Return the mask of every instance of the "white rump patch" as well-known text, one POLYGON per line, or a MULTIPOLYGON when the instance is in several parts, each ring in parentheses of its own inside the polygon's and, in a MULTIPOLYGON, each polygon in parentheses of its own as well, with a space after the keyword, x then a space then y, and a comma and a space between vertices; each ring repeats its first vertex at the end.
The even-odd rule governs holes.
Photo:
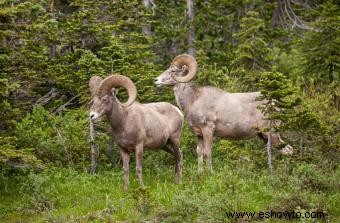
POLYGON ((293 147, 289 145, 286 145, 285 147, 281 149, 281 153, 285 155, 292 155, 293 153, 293 147))
POLYGON ((184 116, 180 109, 178 107, 174 106, 182 118, 183 120, 184 118, 184 116))

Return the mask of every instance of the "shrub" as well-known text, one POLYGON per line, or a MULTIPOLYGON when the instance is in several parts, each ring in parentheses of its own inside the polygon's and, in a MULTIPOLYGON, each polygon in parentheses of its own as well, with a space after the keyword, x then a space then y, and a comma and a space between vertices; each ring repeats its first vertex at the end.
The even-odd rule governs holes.
MULTIPOLYGON (((81 109, 69 111, 62 115, 57 116, 52 114, 48 111, 41 107, 37 107, 33 109, 32 113, 27 115, 22 121, 16 124, 16 134, 18 138, 18 147, 21 148, 27 147, 31 148, 36 157, 46 163, 63 166, 67 165, 75 167, 87 167, 90 154, 90 149, 88 135, 88 124, 87 113, 81 109)), ((99 137, 98 141, 101 143, 106 137, 99 137)))

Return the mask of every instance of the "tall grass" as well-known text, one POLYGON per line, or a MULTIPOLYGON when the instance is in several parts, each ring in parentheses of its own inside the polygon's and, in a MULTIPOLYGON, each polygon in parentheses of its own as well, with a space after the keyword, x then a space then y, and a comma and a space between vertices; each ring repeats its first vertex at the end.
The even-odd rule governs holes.
MULTIPOLYGON (((84 171, 67 168, 50 168, 40 173, 31 173, 24 177, 7 179, 7 192, 1 187, 0 222, 239 222, 251 219, 235 219, 227 218, 225 211, 298 211, 302 212, 311 211, 322 211, 326 213, 327 219, 314 219, 310 221, 303 219, 304 222, 337 222, 340 218, 339 167, 330 172, 321 168, 318 164, 302 161, 296 162, 297 157, 277 159, 275 167, 275 175, 269 175, 266 165, 265 151, 252 143, 233 143, 222 141, 216 143, 214 150, 214 174, 207 173, 197 174, 196 163, 192 151, 187 148, 184 152, 185 160, 184 165, 183 180, 181 184, 174 184, 174 173, 172 157, 165 153, 157 153, 147 152, 145 156, 143 169, 145 188, 140 188, 134 172, 134 163, 131 164, 130 188, 127 193, 123 192, 121 167, 118 165, 112 169, 102 168, 98 174, 91 175, 84 171)), ((277 222, 279 219, 264 219, 268 222, 277 222)))

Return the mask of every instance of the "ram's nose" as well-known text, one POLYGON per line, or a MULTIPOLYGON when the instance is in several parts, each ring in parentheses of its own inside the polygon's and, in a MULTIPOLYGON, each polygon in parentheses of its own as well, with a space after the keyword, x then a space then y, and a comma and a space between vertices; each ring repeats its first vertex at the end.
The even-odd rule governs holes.
POLYGON ((161 84, 161 82, 159 78, 155 78, 154 84, 157 86, 160 86, 161 84))
POLYGON ((90 112, 90 116, 89 114, 91 120, 95 120, 98 116, 99 115, 95 112, 90 112))

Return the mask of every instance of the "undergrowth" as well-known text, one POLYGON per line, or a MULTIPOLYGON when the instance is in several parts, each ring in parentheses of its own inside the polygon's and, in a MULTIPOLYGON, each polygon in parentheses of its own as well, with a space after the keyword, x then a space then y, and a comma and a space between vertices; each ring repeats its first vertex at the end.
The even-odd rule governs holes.
MULTIPOLYGON (((308 222, 336 222, 339 218, 340 197, 338 180, 340 176, 340 172, 338 168, 332 171, 324 165, 302 161, 296 162, 297 157, 279 159, 275 160, 275 173, 270 175, 265 165, 259 166, 258 161, 266 162, 265 151, 248 142, 244 144, 239 153, 230 151, 238 148, 234 146, 225 147, 232 143, 223 141, 216 144, 214 152, 214 173, 197 173, 194 157, 189 150, 183 152, 191 162, 184 162, 183 180, 181 184, 174 184, 173 160, 167 153, 146 152, 143 169, 145 188, 140 188, 134 172, 133 162, 131 165, 130 188, 128 192, 123 192, 121 167, 117 164, 113 169, 103 168, 95 175, 88 174, 85 170, 77 170, 70 168, 50 168, 39 173, 30 173, 25 176, 17 176, 2 182, 7 182, 6 191, 2 184, 0 210, 1 222, 239 222, 251 219, 235 219, 227 218, 225 211, 298 211, 302 212, 321 211, 326 214, 326 219, 314 219, 308 222), (225 149, 221 148, 223 144, 225 149)), ((269 222, 277 222, 278 219, 264 219, 269 222)))

